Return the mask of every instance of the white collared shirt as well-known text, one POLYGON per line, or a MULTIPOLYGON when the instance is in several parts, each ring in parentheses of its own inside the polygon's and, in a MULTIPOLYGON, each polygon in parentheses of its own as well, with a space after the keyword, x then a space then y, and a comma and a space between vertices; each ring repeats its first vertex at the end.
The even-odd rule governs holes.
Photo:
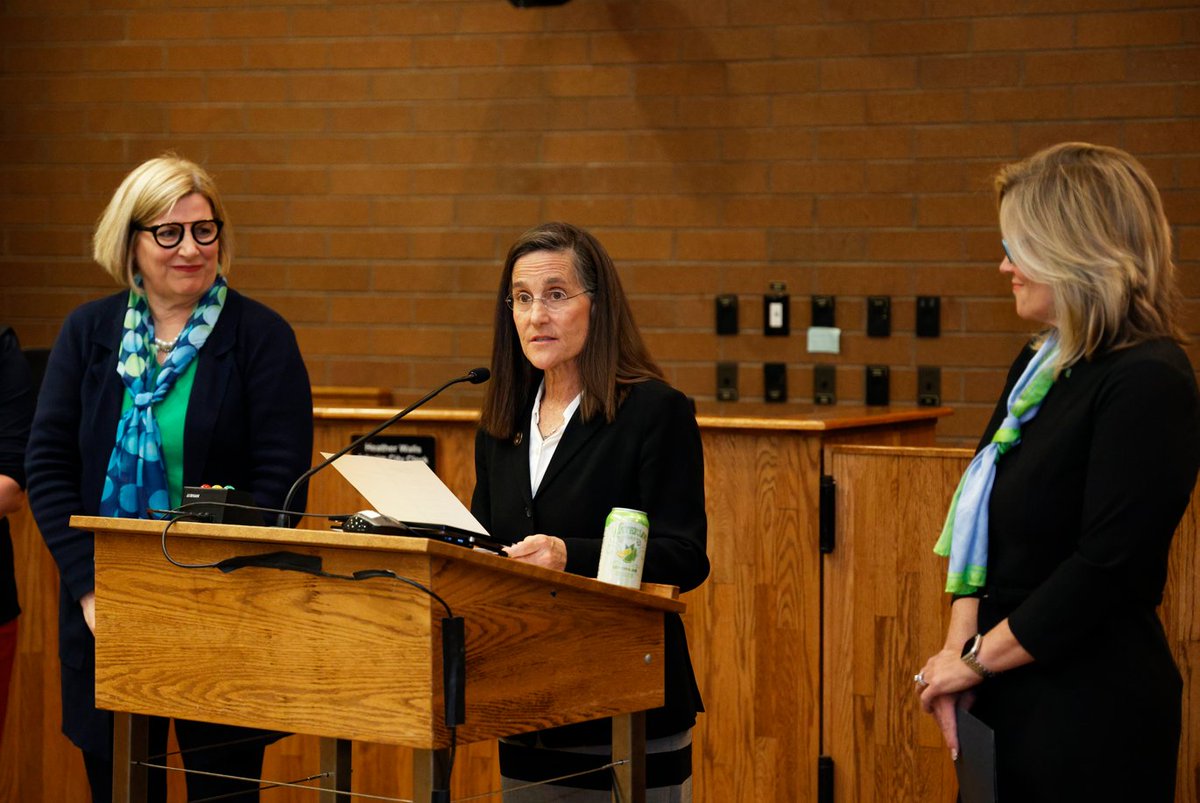
POLYGON ((562 424, 553 432, 543 438, 539 427, 540 417, 540 405, 544 395, 545 387, 543 379, 533 406, 531 417, 529 449, 530 483, 532 495, 536 496, 540 483, 572 416, 581 403, 582 391, 575 397, 563 412, 562 424))

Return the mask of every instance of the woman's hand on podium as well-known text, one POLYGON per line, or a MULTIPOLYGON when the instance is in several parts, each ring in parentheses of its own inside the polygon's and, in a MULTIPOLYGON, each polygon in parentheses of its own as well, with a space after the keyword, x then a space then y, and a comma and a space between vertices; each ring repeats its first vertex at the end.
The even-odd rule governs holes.
POLYGON ((562 571, 565 567, 567 562, 566 542, 559 538, 543 534, 535 534, 526 537, 519 542, 505 548, 508 557, 515 560, 562 571))

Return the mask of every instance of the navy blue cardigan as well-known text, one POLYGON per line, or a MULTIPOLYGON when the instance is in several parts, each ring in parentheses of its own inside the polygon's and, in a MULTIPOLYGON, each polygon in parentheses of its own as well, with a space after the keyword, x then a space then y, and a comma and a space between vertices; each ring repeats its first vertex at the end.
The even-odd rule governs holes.
MULTIPOLYGON (((111 717, 94 708, 94 641, 77 600, 94 589, 93 534, 68 527, 71 514, 96 515, 125 391, 115 367, 128 295, 126 291, 82 305, 68 316, 49 358, 27 449, 26 469, 30 507, 60 571, 59 637, 62 666, 64 733, 83 750, 107 754, 111 743, 111 717)), ((280 507, 289 486, 311 465, 313 436, 311 386, 295 337, 288 323, 273 310, 230 289, 220 318, 199 355, 184 427, 184 485, 223 484, 250 492, 259 506, 280 507)))

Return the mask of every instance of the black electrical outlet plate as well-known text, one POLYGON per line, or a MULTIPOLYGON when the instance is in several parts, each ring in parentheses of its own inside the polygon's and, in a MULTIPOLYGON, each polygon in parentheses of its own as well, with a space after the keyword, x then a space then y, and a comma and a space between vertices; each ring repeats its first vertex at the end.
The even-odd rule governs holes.
POLYGON ((764 296, 763 316, 764 328, 764 335, 771 336, 785 336, 790 334, 790 315, 789 311, 790 301, 788 293, 773 291, 764 296))
POLYGON ((766 402, 787 402, 787 367, 785 363, 764 363, 764 396, 766 402))
POLYGON ((721 335, 730 335, 737 334, 739 326, 738 319, 738 297, 733 294, 723 294, 717 296, 715 301, 716 319, 716 334, 721 335))
POLYGON ((890 298, 886 296, 870 296, 867 300, 867 335, 871 337, 889 337, 891 332, 890 315, 890 298))
POLYGON ((812 321, 811 325, 815 327, 835 327, 835 297, 830 295, 816 295, 812 297, 812 321))
POLYGON ((813 379, 813 391, 814 403, 818 405, 832 405, 836 403, 836 366, 828 364, 819 364, 814 366, 813 379))
POLYGON ((888 366, 868 365, 866 369, 865 394, 867 406, 885 406, 889 404, 889 370, 888 366))
POLYGON ((734 362, 722 362, 717 364, 717 388, 716 393, 718 401, 737 401, 739 397, 738 384, 738 364, 734 362))
POLYGON ((938 406, 940 402, 940 389, 941 369, 937 366, 917 366, 917 401, 919 406, 938 406))
POLYGON ((940 298, 936 296, 918 296, 916 303, 916 336, 921 337, 940 337, 940 298))

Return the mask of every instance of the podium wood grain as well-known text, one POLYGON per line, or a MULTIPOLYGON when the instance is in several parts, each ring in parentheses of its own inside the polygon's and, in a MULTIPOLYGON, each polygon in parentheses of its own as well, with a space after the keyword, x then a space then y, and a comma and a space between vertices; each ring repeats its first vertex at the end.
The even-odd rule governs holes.
POLYGON ((214 568, 182 569, 160 558, 161 522, 74 516, 73 526, 96 532, 96 704, 110 710, 193 719, 429 749, 450 746, 442 715, 440 603, 410 585, 391 578, 341 579, 362 571, 383 570, 420 583, 446 601, 466 623, 467 721, 457 729, 459 742, 467 743, 571 722, 652 708, 662 704, 663 611, 683 609, 680 602, 422 539, 207 524, 175 524, 166 542, 174 560, 191 566, 280 550, 321 557, 328 577, 252 566, 226 573, 214 568))

